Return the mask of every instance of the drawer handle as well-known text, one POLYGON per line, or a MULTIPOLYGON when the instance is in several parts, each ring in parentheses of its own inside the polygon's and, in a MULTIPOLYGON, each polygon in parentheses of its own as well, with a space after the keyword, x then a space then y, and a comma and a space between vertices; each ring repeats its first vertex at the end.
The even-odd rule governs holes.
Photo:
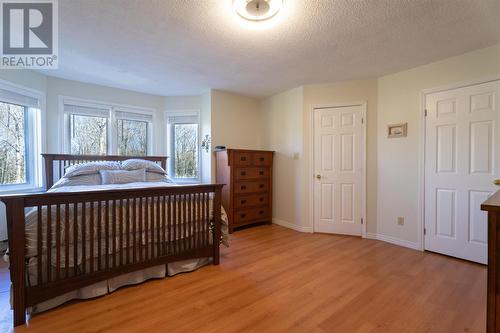
POLYGON ((266 159, 264 157, 260 157, 260 161, 262 162, 266 159))
POLYGON ((241 200, 241 204, 246 204, 247 200, 241 200))
POLYGON ((259 212, 260 215, 264 214, 264 211, 262 210, 260 211, 259 212))
POLYGON ((260 188, 264 188, 264 184, 260 184, 259 187, 260 188))
POLYGON ((259 199, 260 202, 263 202, 264 200, 263 196, 262 198, 261 196, 259 199))
POLYGON ((246 214, 240 214, 241 219, 242 218, 245 218, 246 216, 246 214))
POLYGON ((240 157, 240 161, 246 161, 246 157, 245 156, 241 156, 243 157, 240 157))
POLYGON ((243 176, 247 175, 246 174, 246 172, 245 171, 241 171, 240 175, 243 176))
POLYGON ((260 176, 264 175, 264 171, 259 171, 259 175, 262 175, 260 176))
POLYGON ((244 186, 241 186, 241 190, 246 190, 246 186, 242 185, 244 186))

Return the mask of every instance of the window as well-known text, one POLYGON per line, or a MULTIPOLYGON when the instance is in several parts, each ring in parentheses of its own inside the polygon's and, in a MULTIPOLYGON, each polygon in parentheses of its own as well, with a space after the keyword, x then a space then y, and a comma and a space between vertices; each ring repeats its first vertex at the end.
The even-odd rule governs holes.
POLYGON ((0 172, 0 184, 24 184, 28 182, 26 147, 28 146, 26 141, 27 137, 25 128, 26 126, 26 118, 27 114, 26 107, 19 105, 3 102, 0 101, 0 163, 1 167, 0 172))
POLYGON ((194 123, 187 123, 185 124, 174 124, 173 134, 174 138, 173 142, 174 146, 174 162, 175 178, 198 178, 198 124, 194 123))
POLYGON ((65 130, 65 151, 74 154, 102 155, 109 154, 114 154, 130 156, 145 156, 151 152, 152 130, 153 117, 151 111, 147 111, 131 109, 102 104, 88 103, 80 101, 64 100, 65 130))
POLYGON ((123 111, 116 111, 115 116, 117 120, 117 147, 119 155, 136 156, 144 156, 148 154, 148 143, 150 140, 150 129, 152 122, 152 115, 141 114, 123 111))
POLYGON ((147 131, 148 123, 144 121, 140 121, 123 119, 119 119, 117 124, 118 138, 118 155, 141 156, 145 156, 147 153, 147 131))
POLYGON ((199 146, 199 119, 198 114, 190 114, 184 115, 175 113, 177 115, 171 115, 167 117, 168 125, 168 144, 169 150, 168 154, 170 163, 169 168, 170 177, 179 182, 195 182, 200 179, 199 146))
POLYGON ((39 133, 41 128, 39 121, 40 117, 40 96, 36 93, 29 91, 22 91, 20 88, 0 83, 0 191, 4 191, 37 187, 42 185, 38 176, 41 160, 39 155, 41 140, 39 133))

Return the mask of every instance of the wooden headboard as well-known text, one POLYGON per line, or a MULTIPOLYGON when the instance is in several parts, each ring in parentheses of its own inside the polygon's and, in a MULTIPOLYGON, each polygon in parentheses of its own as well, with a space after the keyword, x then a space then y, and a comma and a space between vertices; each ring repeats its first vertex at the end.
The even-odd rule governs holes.
POLYGON ((51 188, 55 181, 59 180, 64 174, 65 168, 72 165, 95 161, 123 161, 129 159, 141 159, 155 162, 166 170, 166 166, 167 156, 129 156, 107 155, 81 155, 59 154, 42 154, 45 162, 45 173, 46 187, 47 189, 51 188))

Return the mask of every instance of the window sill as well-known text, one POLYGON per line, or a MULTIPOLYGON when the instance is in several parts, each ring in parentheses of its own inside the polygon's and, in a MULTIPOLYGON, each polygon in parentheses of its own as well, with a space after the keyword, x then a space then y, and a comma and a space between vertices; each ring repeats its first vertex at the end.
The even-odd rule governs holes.
POLYGON ((3 190, 0 186, 0 197, 1 195, 14 194, 21 194, 28 193, 43 192, 46 190, 42 187, 26 186, 9 186, 4 189, 3 190))
POLYGON ((174 183, 179 184, 200 184, 201 182, 201 180, 199 179, 181 179, 171 178, 174 183))

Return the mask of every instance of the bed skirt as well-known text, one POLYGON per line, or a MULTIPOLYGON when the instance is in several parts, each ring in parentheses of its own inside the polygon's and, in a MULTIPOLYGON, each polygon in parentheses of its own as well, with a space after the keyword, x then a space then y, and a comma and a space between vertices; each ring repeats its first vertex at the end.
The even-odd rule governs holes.
MULTIPOLYGON (((201 258, 197 259, 192 259, 170 263, 166 265, 160 265, 121 275, 107 280, 101 281, 92 285, 69 292, 38 304, 27 309, 28 314, 39 313, 56 307, 71 300, 78 299, 89 299, 102 296, 115 291, 121 287, 138 284, 151 279, 160 279, 180 273, 193 271, 203 266, 210 264, 212 260, 211 258, 201 258)), ((12 305, 12 287, 11 289, 10 296, 12 305)))

